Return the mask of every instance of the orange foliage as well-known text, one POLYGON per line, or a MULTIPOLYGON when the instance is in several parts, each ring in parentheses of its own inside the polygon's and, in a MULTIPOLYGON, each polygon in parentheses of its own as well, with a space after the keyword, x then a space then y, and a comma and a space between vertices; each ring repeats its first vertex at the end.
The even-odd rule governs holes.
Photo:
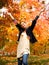
POLYGON ((18 32, 19 33, 18 29, 15 28, 17 27, 12 27, 11 25, 11 28, 8 28, 8 38, 14 41, 16 41, 18 37, 17 36, 18 32))
MULTIPOLYGON (((38 16, 39 11, 44 7, 42 4, 37 1, 31 0, 22 0, 19 5, 17 4, 13 4, 11 0, 9 0, 10 6, 12 7, 8 7, 9 11, 14 17, 16 20, 20 22, 24 21, 29 24, 28 25, 32 24, 31 23, 30 21, 34 19, 37 14, 38 16), (35 9, 35 10, 31 12, 26 12, 26 9, 31 10, 33 5, 35 9)), ((15 24, 11 25, 12 21, 10 17, 11 16, 7 16, 7 17, 3 19, 4 20, 0 22, 1 26, 3 23, 3 27, 4 26, 8 29, 4 29, 4 34, 5 34, 6 31, 8 33, 6 34, 8 35, 3 35, 8 39, 10 40, 6 43, 9 43, 9 45, 7 44, 4 48, 4 50, 10 53, 13 51, 13 52, 17 52, 16 51, 17 44, 11 44, 14 40, 14 43, 16 43, 17 37, 18 39, 17 34, 19 33, 18 29, 13 25, 15 24), (10 50, 9 51, 9 49, 10 49, 10 50)), ((47 19, 46 18, 46 12, 44 12, 42 13, 41 14, 38 20, 37 21, 36 25, 33 32, 34 32, 35 36, 36 37, 38 41, 42 41, 48 38, 49 38, 48 34, 49 36, 49 20, 47 19)), ((43 49, 44 45, 43 43, 39 45, 39 44, 38 42, 35 46, 35 49, 33 50, 37 51, 39 48, 40 50, 43 49), (39 47, 42 46, 43 45, 43 47, 39 47), (38 47, 38 48, 37 49, 37 47, 38 47)), ((2 40, 1 37, 0 40, 2 40)), ((4 41, 6 41, 5 39, 4 41)), ((2 33, 1 32, 1 34, 2 34, 2 33)))
POLYGON ((9 44, 11 43, 7 44, 4 46, 4 51, 8 53, 13 53, 11 52, 16 53, 17 45, 18 44, 9 44))

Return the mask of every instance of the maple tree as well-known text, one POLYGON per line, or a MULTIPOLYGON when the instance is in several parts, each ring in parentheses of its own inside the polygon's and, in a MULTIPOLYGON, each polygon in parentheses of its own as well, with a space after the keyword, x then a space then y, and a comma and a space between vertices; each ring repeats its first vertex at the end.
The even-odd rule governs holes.
MULTIPOLYGON (((26 22, 26 24, 28 24, 29 27, 31 25, 31 21, 34 20, 35 17, 36 17, 36 15, 38 15, 39 11, 44 7, 44 4, 39 3, 37 0, 34 1, 34 0, 32 0, 30 1, 30 0, 21 0, 19 4, 18 3, 13 3, 12 0, 8 0, 9 6, 7 7, 8 8, 8 12, 10 12, 13 16, 18 22, 20 24, 20 22, 23 22, 24 21, 26 22)), ((7 52, 11 52, 12 50, 16 50, 16 46, 17 46, 16 41, 18 39, 17 34, 19 34, 19 31, 14 24, 12 20, 11 17, 6 15, 6 18, 3 17, 0 17, 0 41, 2 42, 0 43, 0 47, 4 46, 4 49, 6 51, 7 50, 7 52), (9 51, 9 48, 11 46, 11 50, 9 51), (3 42, 5 42, 3 43, 3 42), (12 43, 14 43, 12 44, 12 43), (9 44, 9 46, 8 45, 9 44), (7 45, 6 45, 7 44, 7 45), (13 45, 14 44, 14 45, 13 45), (16 45, 15 44, 16 44, 16 45), (5 45, 5 46, 4 45, 5 45), (7 47, 6 46, 7 46, 7 47)), ((38 20, 37 21, 36 25, 34 29, 33 32, 37 40, 40 42, 44 40, 45 41, 45 39, 49 39, 49 18, 46 18, 47 16, 46 16, 46 13, 47 11, 42 12, 38 20)), ((5 2, 5 1, 4 1, 5 2)))

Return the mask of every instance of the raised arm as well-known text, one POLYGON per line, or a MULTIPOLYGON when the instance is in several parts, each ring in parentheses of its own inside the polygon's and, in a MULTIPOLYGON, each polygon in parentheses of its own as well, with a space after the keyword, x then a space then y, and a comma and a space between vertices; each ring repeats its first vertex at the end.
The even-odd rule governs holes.
POLYGON ((13 17, 11 13, 7 13, 11 18, 14 24, 19 30, 19 31, 23 30, 23 29, 19 23, 18 25, 18 21, 13 17))
POLYGON ((39 17, 40 16, 36 16, 34 20, 32 22, 31 26, 29 27, 31 31, 33 30, 37 21, 39 17))
POLYGON ((44 10, 45 9, 42 9, 32 22, 32 26, 31 24, 30 28, 31 32, 33 30, 38 19, 40 15, 44 10))

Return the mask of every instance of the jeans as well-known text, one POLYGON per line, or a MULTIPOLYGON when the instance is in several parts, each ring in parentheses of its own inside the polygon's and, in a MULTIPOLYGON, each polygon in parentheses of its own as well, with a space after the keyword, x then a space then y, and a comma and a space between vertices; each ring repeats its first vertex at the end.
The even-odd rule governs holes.
POLYGON ((25 54, 21 57, 23 58, 18 58, 18 65, 22 65, 23 64, 24 65, 28 65, 28 54, 25 54))

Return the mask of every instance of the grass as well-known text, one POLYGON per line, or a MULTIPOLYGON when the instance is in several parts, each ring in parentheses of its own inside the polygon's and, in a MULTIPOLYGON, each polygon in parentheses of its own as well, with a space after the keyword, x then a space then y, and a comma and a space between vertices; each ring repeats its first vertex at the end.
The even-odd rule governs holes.
POLYGON ((30 58, 28 59, 31 59, 27 61, 29 61, 29 65, 49 65, 49 57, 46 58, 45 56, 30 56, 30 58))
MULTIPOLYGON (((28 63, 28 65, 49 65, 49 56, 46 57, 45 55, 41 56, 33 55, 31 56, 29 56, 28 63)), ((12 65, 17 65, 17 61, 16 57, 13 57, 15 59, 8 59, 10 60, 6 59, 6 57, 3 58, 2 56, 0 59, 0 65, 4 65, 2 64, 6 65, 10 64, 9 65, 11 64, 12 65)), ((11 58, 11 57, 7 57, 10 58, 11 58)))

